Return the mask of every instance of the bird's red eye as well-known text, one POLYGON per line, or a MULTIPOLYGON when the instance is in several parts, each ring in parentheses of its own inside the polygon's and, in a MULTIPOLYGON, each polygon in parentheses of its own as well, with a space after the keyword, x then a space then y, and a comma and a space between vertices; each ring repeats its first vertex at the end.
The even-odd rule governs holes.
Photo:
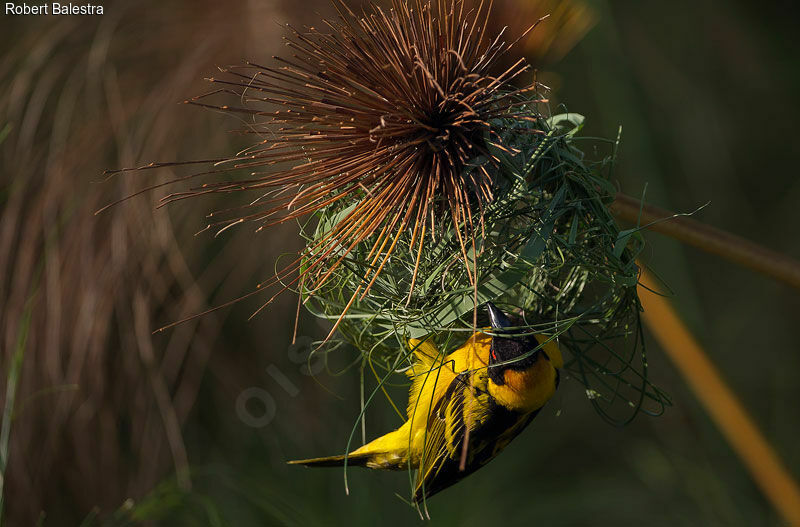
POLYGON ((497 361, 497 357, 494 349, 491 349, 490 354, 492 360, 497 361))

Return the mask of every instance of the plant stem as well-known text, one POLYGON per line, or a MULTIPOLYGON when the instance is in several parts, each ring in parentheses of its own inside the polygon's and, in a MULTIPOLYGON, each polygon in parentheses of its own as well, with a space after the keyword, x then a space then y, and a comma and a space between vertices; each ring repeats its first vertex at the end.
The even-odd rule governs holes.
POLYGON ((32 311, 32 299, 28 299, 20 324, 15 350, 10 359, 9 370, 7 376, 5 401, 0 424, 0 527, 4 524, 3 517, 5 501, 5 479, 9 458, 10 433, 16 399, 17 389, 30 326, 32 311))
POLYGON ((692 390, 733 449, 742 461, 765 496, 780 513, 789 525, 800 526, 800 488, 767 441, 699 344, 688 330, 665 297, 653 292, 659 289, 658 281, 644 270, 640 278, 639 296, 644 309, 643 317, 656 339, 686 380, 692 390))
POLYGON ((741 237, 702 223, 692 218, 677 216, 673 212, 650 205, 645 204, 633 197, 618 193, 610 208, 612 212, 617 218, 627 222, 644 226, 648 229, 668 236, 756 271, 784 282, 800 290, 800 261, 764 247, 741 237))

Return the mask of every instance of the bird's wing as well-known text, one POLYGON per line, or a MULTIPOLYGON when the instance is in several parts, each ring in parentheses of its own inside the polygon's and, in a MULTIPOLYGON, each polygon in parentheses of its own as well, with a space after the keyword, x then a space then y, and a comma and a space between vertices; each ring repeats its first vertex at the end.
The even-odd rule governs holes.
POLYGON ((498 406, 486 391, 482 390, 480 380, 470 387, 469 375, 465 372, 457 376, 432 412, 428 427, 428 437, 417 475, 414 501, 418 503, 452 485, 483 466, 500 453, 537 415, 539 411, 523 414, 498 406), (463 444, 467 426, 469 430, 468 450, 463 469, 461 463, 463 444))
POLYGON ((417 475, 415 495, 415 501, 420 501, 423 496, 428 497, 458 481, 481 466, 483 462, 476 463, 476 455, 483 447, 470 440, 469 453, 464 471, 460 470, 462 447, 467 426, 471 433, 481 429, 490 417, 490 400, 481 376, 466 372, 462 372, 454 378, 443 395, 433 407, 428 423, 426 440, 417 475))
POLYGON ((463 417, 464 399, 464 389, 469 389, 469 383, 468 374, 462 373, 455 377, 448 387, 442 398, 438 400, 433 408, 429 417, 424 446, 418 469, 415 495, 423 491, 427 494, 430 483, 441 469, 446 460, 457 456, 456 448, 460 443, 459 438, 464 434, 464 421, 463 417))

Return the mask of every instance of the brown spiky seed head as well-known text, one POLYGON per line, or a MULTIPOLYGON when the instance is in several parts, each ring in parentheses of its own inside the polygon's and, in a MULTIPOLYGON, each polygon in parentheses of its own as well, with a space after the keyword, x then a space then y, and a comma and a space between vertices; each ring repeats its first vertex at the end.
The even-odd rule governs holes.
POLYGON ((498 152, 514 155, 514 146, 505 144, 501 134, 511 126, 536 119, 522 106, 529 103, 537 83, 514 89, 510 84, 529 68, 522 59, 500 73, 493 70, 511 46, 502 35, 486 34, 491 5, 481 2, 471 10, 460 0, 393 0, 389 10, 372 5, 358 16, 337 0, 338 19, 324 21, 324 28, 293 29, 285 44, 291 52, 268 67, 252 63, 225 69, 221 78, 209 79, 221 89, 187 102, 250 116, 245 132, 263 137, 259 143, 236 156, 218 163, 213 171, 227 173, 249 171, 248 176, 205 185, 165 197, 166 202, 207 193, 250 193, 245 205, 215 215, 212 227, 223 228, 245 222, 259 222, 262 227, 302 216, 332 206, 351 207, 329 230, 311 243, 304 254, 274 278, 283 282, 292 272, 318 286, 326 280, 344 256, 360 243, 370 243, 369 262, 357 294, 365 295, 402 236, 407 235, 418 266, 427 235, 446 227, 455 231, 465 263, 485 206, 493 199, 498 152), (236 105, 212 103, 208 97, 222 93, 237 97, 236 105))

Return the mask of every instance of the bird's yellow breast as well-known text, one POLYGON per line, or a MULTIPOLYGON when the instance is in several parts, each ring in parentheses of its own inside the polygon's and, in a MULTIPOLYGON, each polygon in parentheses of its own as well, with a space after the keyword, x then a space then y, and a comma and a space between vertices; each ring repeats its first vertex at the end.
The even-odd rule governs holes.
POLYGON ((509 409, 524 413, 540 409, 555 393, 557 372, 555 368, 551 362, 540 355, 536 362, 528 369, 521 371, 507 369, 504 373, 504 384, 500 385, 489 382, 488 387, 489 394, 500 404, 509 409))

